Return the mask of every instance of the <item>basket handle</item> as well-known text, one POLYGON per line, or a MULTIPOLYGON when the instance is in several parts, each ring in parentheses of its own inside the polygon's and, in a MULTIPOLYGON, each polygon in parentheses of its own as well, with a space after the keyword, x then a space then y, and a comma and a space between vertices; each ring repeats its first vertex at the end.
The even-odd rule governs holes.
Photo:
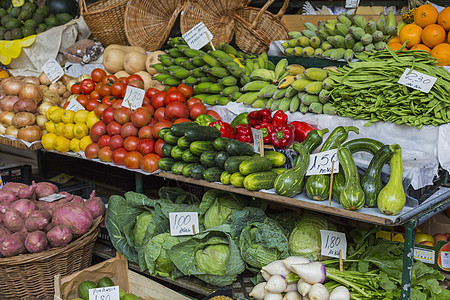
POLYGON ((275 16, 276 18, 281 19, 284 14, 286 11, 289 4, 289 0, 285 0, 280 10, 275 16))
POLYGON ((260 10, 253 21, 251 25, 250 29, 254 29, 258 23, 263 14, 265 13, 268 8, 274 1, 275 0, 268 0, 266 3, 260 10))
POLYGON ((80 12, 80 14, 85 13, 89 12, 87 10, 87 6, 85 0, 79 0, 80 12))

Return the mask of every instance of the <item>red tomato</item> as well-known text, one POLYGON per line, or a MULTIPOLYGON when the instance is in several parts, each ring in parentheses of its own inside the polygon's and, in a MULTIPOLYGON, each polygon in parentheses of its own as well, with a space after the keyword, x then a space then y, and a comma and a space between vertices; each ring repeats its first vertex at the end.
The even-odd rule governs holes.
POLYGON ((174 102, 178 102, 185 103, 186 99, 186 97, 180 92, 176 90, 174 91, 172 91, 168 92, 166 96, 165 95, 164 103, 166 106, 170 103, 174 102))
POLYGON ((134 136, 127 136, 129 137, 125 138, 123 145, 126 150, 129 151, 133 151, 138 150, 138 148, 140 140, 138 137, 134 136))
POLYGON ((99 92, 102 97, 111 95, 111 86, 106 85, 108 84, 103 84, 100 88, 99 92))
POLYGON ((153 116, 154 116, 154 118, 158 121, 162 121, 166 119, 165 116, 165 107, 161 107, 157 109, 156 110, 153 116))
POLYGON ((206 106, 201 103, 196 103, 189 107, 189 117, 193 120, 195 120, 199 115, 207 113, 206 112, 206 106))
POLYGON ((143 104, 142 107, 144 107, 148 109, 151 113, 152 117, 154 114, 155 110, 151 104, 143 104))
POLYGON ((126 84, 126 81, 127 77, 121 77, 117 79, 117 82, 120 82, 126 84))
POLYGON ((79 95, 76 100, 84 107, 86 107, 87 102, 91 99, 87 98, 89 97, 85 95, 79 95))
POLYGON ((99 82, 101 83, 97 83, 94 90, 97 91, 99 91, 101 87, 103 84, 104 83, 99 82))
POLYGON ((159 90, 155 88, 151 88, 147 89, 147 90, 145 94, 145 96, 151 99, 151 97, 155 94, 159 92, 159 90))
POLYGON ((116 99, 118 100, 114 101, 112 105, 111 105, 114 109, 118 109, 122 107, 122 104, 123 100, 121 99, 116 99))
POLYGON ((125 149, 125 148, 122 147, 114 150, 113 151, 112 156, 112 160, 114 164, 119 165, 123 165, 124 163, 124 158, 127 152, 125 149))
POLYGON ((81 91, 80 84, 74 84, 71 86, 71 90, 72 94, 81 94, 81 91))
POLYGON ((165 157, 164 156, 162 152, 162 147, 166 142, 164 140, 160 139, 158 139, 155 144, 154 152, 161 157, 165 157))
POLYGON ((142 82, 144 82, 141 76, 137 74, 135 74, 128 76, 128 78, 126 80, 126 84, 130 84, 130 81, 134 80, 138 80, 142 82))
POLYGON ((143 154, 144 155, 155 152, 154 151, 155 141, 152 139, 140 139, 139 144, 137 150, 143 154))
POLYGON ((127 85, 130 86, 136 87, 137 88, 144 89, 144 84, 143 82, 139 80, 134 79, 130 81, 128 81, 127 85))
POLYGON ((177 88, 175 87, 171 87, 167 89, 166 92, 168 93, 172 91, 177 91, 177 88))
POLYGON ((177 119, 172 123, 176 124, 186 122, 192 122, 192 120, 185 118, 179 118, 177 119))
POLYGON ((89 96, 91 99, 95 100, 99 100, 101 97, 100 93, 96 90, 95 90, 91 92, 89 96))
POLYGON ((169 128, 172 124, 173 123, 167 120, 163 120, 165 121, 160 121, 156 123, 153 127, 152 132, 154 138, 157 139, 158 139, 158 135, 161 128, 169 128))
POLYGON ((114 75, 108 75, 104 77, 102 81, 103 84, 107 84, 111 85, 117 81, 117 77, 114 75))
POLYGON ((70 102, 68 100, 63 106, 62 108, 65 109, 67 108, 70 102))
POLYGON ((127 153, 126 152, 124 159, 124 163, 125 167, 132 169, 139 169, 140 167, 140 160, 141 160, 143 156, 140 152, 136 151, 131 151, 127 153))
POLYGON ((202 103, 202 101, 200 99, 196 98, 189 98, 186 102, 186 105, 187 103, 188 107, 190 107, 194 104, 198 103, 202 103))
POLYGON ((86 104, 85 108, 87 109, 85 110, 91 111, 95 109, 95 108, 99 103, 98 101, 94 100, 89 100, 86 104))
POLYGON ((83 94, 87 95, 91 93, 95 88, 95 84, 94 80, 90 79, 84 79, 80 84, 80 89, 83 94))
POLYGON ((158 162, 161 158, 162 157, 154 153, 151 153, 146 155, 141 159, 140 163, 140 167, 143 171, 147 172, 152 173, 159 169, 158 166, 158 162))
POLYGON ((215 118, 217 119, 215 120, 222 120, 222 119, 218 113, 213 110, 206 110, 206 114, 207 114, 215 118))
POLYGON ((109 106, 113 105, 112 104, 116 99, 116 97, 112 96, 106 96, 102 98, 101 103, 105 104, 109 106))
POLYGON ((193 87, 190 87, 183 84, 180 84, 177 88, 177 90, 183 94, 187 99, 191 97, 194 93, 193 87))
POLYGON ((116 96, 114 97, 121 98, 122 96, 123 90, 127 89, 125 84, 120 82, 115 82, 111 87, 111 95, 116 96))
POLYGON ((160 91, 158 92, 152 96, 150 101, 152 106, 156 109, 164 106, 165 96, 168 94, 164 91, 160 91))
POLYGON ((100 68, 95 68, 91 73, 91 77, 96 83, 101 82, 106 75, 107 75, 105 71, 106 70, 104 70, 100 68))

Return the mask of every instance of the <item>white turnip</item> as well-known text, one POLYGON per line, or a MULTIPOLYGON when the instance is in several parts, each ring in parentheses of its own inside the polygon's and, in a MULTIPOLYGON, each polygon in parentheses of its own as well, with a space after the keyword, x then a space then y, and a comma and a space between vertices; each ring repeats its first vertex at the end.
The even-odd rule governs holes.
POLYGON ((301 295, 296 291, 290 291, 288 292, 284 295, 283 300, 301 300, 303 299, 301 295))
POLYGON ((274 294, 279 294, 285 291, 287 284, 285 277, 282 275, 276 274, 278 275, 272 275, 267 282, 265 289, 267 291, 274 294))
POLYGON ((269 273, 262 269, 260 271, 263 278, 267 281, 271 276, 271 274, 269 274, 269 273))
POLYGON ((265 291, 264 287, 265 289, 266 282, 261 282, 253 287, 253 288, 249 294, 249 296, 253 297, 256 300, 262 300, 264 299, 265 291))
POLYGON ((308 293, 312 285, 308 283, 302 279, 300 279, 297 284, 297 288, 299 292, 302 296, 306 296, 308 293))
POLYGON ((285 288, 284 292, 287 293, 291 291, 295 291, 299 290, 297 288, 297 282, 293 283, 291 283, 287 285, 286 290, 285 288))
POLYGON ((344 286, 339 286, 335 288, 334 288, 330 294, 329 300, 349 300, 351 299, 351 295, 349 290, 344 286))
POLYGON ((294 272, 295 272, 293 268, 292 269, 292 264, 300 264, 309 263, 310 261, 310 260, 303 257, 297 256, 290 256, 283 260, 283 262, 285 266, 289 271, 294 272))
POLYGON ((327 289, 323 284, 319 283, 315 283, 311 288, 309 291, 308 296, 311 300, 328 300, 329 298, 329 293, 327 289))
POLYGON ((42 231, 34 231, 36 232, 29 233, 26 238, 24 243, 26 248, 28 252, 33 253, 40 252, 46 250, 46 249, 48 245, 48 241, 46 237, 46 234, 42 231))
POLYGON ((266 292, 264 298, 264 300, 282 300, 283 298, 282 294, 278 293, 279 294, 275 293, 271 293, 267 291, 266 292))
POLYGON ((287 276, 290 272, 286 267, 282 260, 276 260, 278 261, 274 261, 263 267, 262 268, 261 270, 263 270, 270 274, 271 275, 280 275, 287 276))
POLYGON ((325 281, 326 277, 326 269, 324 265, 320 262, 310 262, 312 263, 300 264, 293 264, 292 266, 294 269, 296 274, 300 276, 303 280, 311 284, 319 283, 323 283, 325 281))

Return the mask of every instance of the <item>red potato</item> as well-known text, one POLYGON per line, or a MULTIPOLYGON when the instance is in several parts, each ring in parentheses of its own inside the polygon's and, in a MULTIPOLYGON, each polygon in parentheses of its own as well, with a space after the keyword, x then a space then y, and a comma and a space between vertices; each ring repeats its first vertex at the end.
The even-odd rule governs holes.
POLYGON ((4 191, 9 191, 14 193, 17 194, 17 193, 20 189, 27 188, 28 186, 28 185, 21 183, 11 182, 9 182, 5 184, 2 189, 4 191))
POLYGON ((58 194, 64 195, 67 197, 58 200, 58 201, 63 202, 70 202, 73 198, 75 196, 67 192, 63 191, 62 192, 58 192, 58 194))
POLYGON ((62 225, 57 225, 47 232, 47 238, 49 242, 52 247, 63 247, 67 245, 72 240, 73 236, 71 231, 68 226, 62 225))
POLYGON ((41 210, 37 210, 30 214, 28 217, 25 221, 25 225, 26 229, 30 232, 38 231, 42 230, 50 223, 51 217, 48 211, 41 210))
POLYGON ((47 233, 56 226, 53 222, 51 222, 42 230, 47 233))
POLYGON ((17 197, 20 199, 28 199, 34 201, 36 200, 35 189, 36 187, 32 185, 24 188, 19 189, 19 190, 17 193, 17 197))
POLYGON ((0 240, 2 240, 6 237, 12 234, 12 232, 4 226, 2 225, 0 225, 0 240))
POLYGON ((90 197, 84 204, 91 212, 94 219, 105 214, 106 210, 105 204, 104 203, 101 198, 97 197, 95 197, 95 190, 91 193, 90 197))
POLYGON ((43 182, 35 183, 33 180, 33 185, 37 186, 36 187, 36 190, 35 190, 37 198, 40 198, 48 196, 59 192, 57 186, 49 182, 43 182))
POLYGON ((0 190, 0 202, 12 203, 18 199, 15 192, 4 190, 0 190))
POLYGON ((85 200, 84 202, 83 198, 77 195, 74 195, 74 196, 71 202, 75 203, 84 204, 85 200))
POLYGON ((81 235, 87 232, 91 226, 93 222, 93 218, 91 213, 89 209, 85 207, 81 204, 72 202, 68 202, 59 205, 55 207, 52 217, 53 221, 56 225, 65 225, 71 230, 72 234, 77 235, 81 235))
POLYGON ((25 218, 22 213, 17 210, 13 208, 10 208, 6 209, 2 216, 5 227, 14 232, 16 232, 21 231, 25 229, 25 218))
POLYGON ((26 234, 22 232, 16 232, 5 238, 3 240, 0 245, 0 253, 5 257, 9 257, 24 253, 25 253, 27 249, 26 248, 24 244, 26 236, 26 234))
POLYGON ((46 250, 48 245, 48 241, 46 235, 43 231, 35 231, 30 233, 29 233, 26 238, 24 243, 27 250, 31 253, 35 253, 40 252, 46 250))
POLYGON ((22 213, 25 218, 26 218, 34 211, 38 210, 39 208, 36 203, 30 200, 26 199, 19 199, 11 204, 11 207, 17 210, 22 213))

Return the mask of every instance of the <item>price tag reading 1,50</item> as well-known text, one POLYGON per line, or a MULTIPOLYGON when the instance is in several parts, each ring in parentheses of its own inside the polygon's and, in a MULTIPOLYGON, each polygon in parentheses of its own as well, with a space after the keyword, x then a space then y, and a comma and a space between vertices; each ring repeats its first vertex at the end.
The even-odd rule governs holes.
POLYGON ((339 258, 339 252, 342 251, 342 259, 346 259, 347 243, 345 233, 324 230, 320 230, 321 236, 321 255, 332 257, 339 258))
POLYGON ((339 172, 339 162, 337 156, 337 149, 333 149, 326 151, 310 155, 310 159, 309 164, 306 175, 308 176, 312 175, 327 174, 331 174, 331 170, 333 165, 334 160, 333 174, 339 172))
POLYGON ((134 110, 142 106, 143 101, 145 94, 145 90, 128 85, 126 89, 126 91, 122 104, 122 106, 130 108, 134 110))
POLYGON ((198 212, 177 212, 175 213, 169 213, 170 231, 171 236, 189 235, 194 235, 199 232, 198 212))
POLYGON ((119 286, 114 286, 110 287, 105 287, 99 288, 89 289, 89 300, 118 300, 120 299, 119 286))
POLYGON ((437 79, 436 77, 430 76, 414 70, 410 70, 409 68, 406 68, 404 72, 398 81, 398 83, 414 89, 419 90, 425 93, 429 93, 430 91, 437 79))
POLYGON ((54 59, 50 59, 43 65, 42 69, 52 83, 56 82, 59 79, 64 75, 64 71, 57 61, 54 59))

